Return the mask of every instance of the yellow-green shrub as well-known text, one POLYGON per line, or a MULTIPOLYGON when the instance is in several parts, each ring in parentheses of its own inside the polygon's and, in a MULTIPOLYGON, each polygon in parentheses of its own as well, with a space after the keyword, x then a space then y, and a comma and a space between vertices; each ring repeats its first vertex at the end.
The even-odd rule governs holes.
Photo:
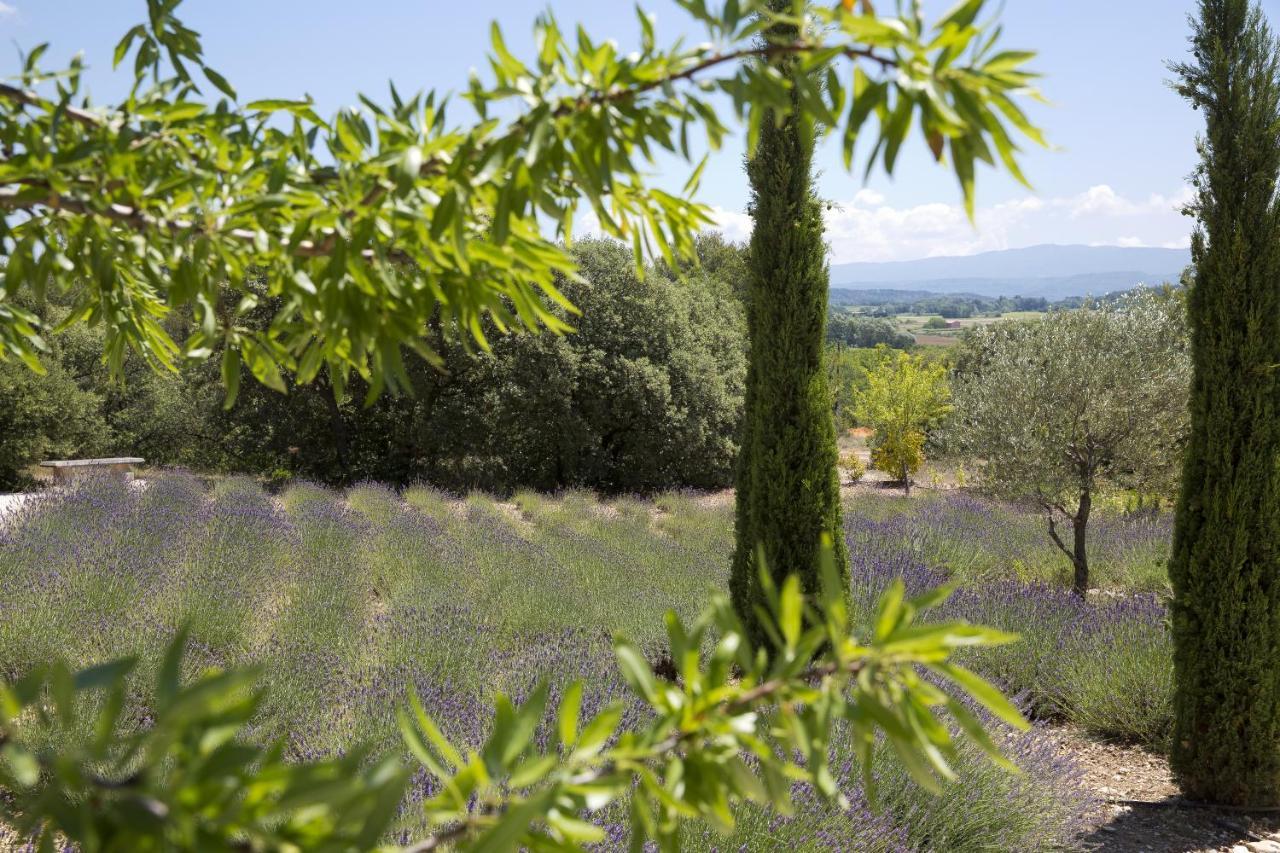
POLYGON ((923 450, 925 438, 924 434, 915 429, 885 434, 872 449, 871 460, 873 467, 886 473, 905 483, 909 482, 909 478, 916 473, 924 462, 923 450))
POLYGON ((839 467, 844 470, 850 482, 859 482, 865 474, 867 469, 859 454, 855 451, 846 451, 840 454, 839 467))

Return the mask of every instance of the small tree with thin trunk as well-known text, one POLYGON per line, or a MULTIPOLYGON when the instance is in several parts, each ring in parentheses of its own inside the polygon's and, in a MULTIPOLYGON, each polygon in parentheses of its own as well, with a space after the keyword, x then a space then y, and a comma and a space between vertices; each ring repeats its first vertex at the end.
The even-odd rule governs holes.
POLYGON ((966 371, 956 381, 953 441, 982 462, 980 481, 984 490, 1009 499, 1033 501, 1045 512, 1049 537, 1072 562, 1072 589, 1082 597, 1089 587, 1088 526, 1096 493, 1103 484, 1155 480, 1160 469, 1179 466, 1186 433, 1190 367, 1182 301, 1172 293, 1144 292, 1113 305, 1056 313, 1040 321, 1002 323, 974 331, 966 341, 966 371))
POLYGON ((912 477, 924 462, 924 446, 928 430, 936 426, 951 410, 946 367, 940 362, 926 363, 923 357, 902 352, 894 354, 882 350, 880 363, 867 374, 867 387, 858 400, 857 413, 858 422, 875 430, 872 446, 872 466, 887 473, 901 483, 905 494, 909 496, 912 477))

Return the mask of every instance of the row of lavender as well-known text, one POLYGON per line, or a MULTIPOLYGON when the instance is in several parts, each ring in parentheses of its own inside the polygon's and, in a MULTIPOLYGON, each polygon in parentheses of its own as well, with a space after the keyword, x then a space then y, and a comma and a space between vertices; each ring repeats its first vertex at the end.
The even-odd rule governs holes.
MULTIPOLYGON (((540 678, 560 687, 579 677, 588 685, 588 710, 626 693, 612 666, 609 635, 619 628, 656 651, 661 645, 660 613, 671 607, 690 615, 724 582, 733 521, 727 504, 688 494, 602 505, 588 496, 519 496, 514 506, 475 496, 460 503, 426 488, 399 494, 371 485, 340 495, 303 484, 275 499, 248 481, 225 481, 207 488, 190 476, 154 477, 144 490, 95 479, 32 504, 0 531, 0 670, 9 677, 56 654, 81 664, 135 652, 152 661, 178 624, 192 625, 195 665, 262 664, 270 693, 258 730, 262 738, 284 738, 297 757, 328 754, 360 742, 395 748, 394 712, 412 684, 450 736, 465 744, 480 741, 495 689, 521 696, 540 678)), ((1026 773, 1013 777, 970 756, 965 781, 938 799, 922 793, 886 760, 878 774, 887 809, 877 814, 868 809, 852 773, 846 775, 854 814, 830 812, 800 790, 798 816, 788 820, 744 809, 734 839, 692 839, 689 847, 896 850, 1058 849, 1075 838, 1092 806, 1070 764, 1058 757, 1052 737, 1039 729, 1005 742, 1026 773)), ((1029 642, 973 663, 1021 691, 1036 715, 1082 718, 1081 686, 1106 649, 1163 642, 1158 608, 1139 598, 1103 608, 1082 605, 1051 587, 1017 581, 985 582, 968 587, 950 606, 963 616, 1023 631, 1029 642)), ((995 541, 1007 511, 958 498, 917 505, 915 522, 872 498, 849 513, 848 534, 854 559, 855 597, 865 604, 895 575, 918 587, 938 582, 942 542, 995 541)), ((1107 685, 1121 671, 1113 659, 1093 682, 1132 718, 1134 685, 1107 685)), ((411 804, 406 804, 405 833, 416 830, 411 804)), ((424 776, 415 796, 431 790, 424 776)), ((623 822, 611 826, 619 845, 623 822)))
MULTIPOLYGON (((1120 587, 1099 590, 1085 601, 1070 593, 1066 584, 991 572, 976 582, 962 583, 939 615, 961 618, 1020 634, 1020 643, 985 651, 969 664, 1022 698, 1037 720, 1072 722, 1102 738, 1138 743, 1157 751, 1164 750, 1172 723, 1172 651, 1162 594, 1120 587)), ((910 530, 952 543, 952 550, 979 549, 998 552, 1028 533, 1035 521, 967 496, 952 496, 910 514, 878 519, 855 513, 846 514, 845 532, 851 555, 854 597, 866 610, 892 578, 901 577, 915 593, 958 580, 946 560, 910 545, 910 530)), ((1107 518, 1100 527, 1100 573, 1126 577, 1125 559, 1162 565, 1170 534, 1167 515, 1107 518)), ((1066 561, 1049 551, 1050 566, 1039 575, 1051 578, 1066 561)))

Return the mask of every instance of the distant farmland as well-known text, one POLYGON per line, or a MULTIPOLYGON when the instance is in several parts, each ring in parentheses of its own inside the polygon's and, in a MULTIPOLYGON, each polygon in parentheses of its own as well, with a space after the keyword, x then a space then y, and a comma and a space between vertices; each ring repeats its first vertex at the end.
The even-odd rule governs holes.
POLYGON ((1043 312, 1024 311, 1020 312, 1007 312, 1001 315, 964 318, 950 321, 959 323, 959 328, 949 329, 926 329, 925 324, 936 315, 914 314, 898 315, 894 320, 897 329, 913 336, 917 345, 930 346, 953 346, 957 344, 964 331, 972 327, 1013 319, 1033 319, 1043 316, 1043 312))

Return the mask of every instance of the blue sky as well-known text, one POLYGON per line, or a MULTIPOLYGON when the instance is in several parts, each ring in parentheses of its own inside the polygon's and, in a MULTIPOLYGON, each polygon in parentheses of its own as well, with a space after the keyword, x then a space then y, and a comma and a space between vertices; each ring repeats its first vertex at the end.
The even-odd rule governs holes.
MULTIPOLYGON (((892 260, 1048 243, 1185 246, 1191 223, 1177 212, 1193 163, 1197 118, 1166 85, 1164 61, 1185 55, 1189 0, 1006 0, 1003 17, 1005 46, 1039 51, 1044 92, 1054 104, 1031 110, 1056 149, 1029 151, 1024 166, 1036 189, 1032 193, 993 171, 979 174, 977 228, 964 220, 954 179, 933 164, 921 144, 905 153, 893 179, 877 174, 867 184, 843 171, 835 146, 820 151, 820 189, 835 205, 827 220, 833 261, 892 260)), ((625 47, 638 38, 632 3, 615 0, 506 0, 462 4, 449 0, 186 0, 181 16, 204 35, 208 61, 236 84, 242 98, 314 96, 324 112, 352 103, 360 90, 382 99, 389 79, 402 91, 461 88, 471 67, 484 67, 489 20, 498 18, 514 47, 528 47, 532 19, 549 5, 563 21, 581 21, 594 35, 614 38, 625 47)), ((0 39, 14 46, 0 58, 0 73, 10 75, 18 69, 17 48, 50 41, 49 67, 82 50, 91 69, 87 78, 95 101, 119 96, 126 80, 110 71, 111 49, 121 33, 144 17, 144 0, 3 0, 0 4, 0 39)), ((727 234, 741 238, 750 226, 742 212, 747 196, 739 143, 717 153, 704 178, 701 199, 715 207, 727 234)), ((660 40, 696 34, 671 0, 646 0, 645 7, 656 13, 660 40)), ((663 162, 661 180, 678 188, 685 176, 683 164, 663 162)), ((1280 25, 1280 0, 1263 0, 1263 9, 1280 25)), ((931 15, 944 10, 950 0, 925 0, 931 15)))

